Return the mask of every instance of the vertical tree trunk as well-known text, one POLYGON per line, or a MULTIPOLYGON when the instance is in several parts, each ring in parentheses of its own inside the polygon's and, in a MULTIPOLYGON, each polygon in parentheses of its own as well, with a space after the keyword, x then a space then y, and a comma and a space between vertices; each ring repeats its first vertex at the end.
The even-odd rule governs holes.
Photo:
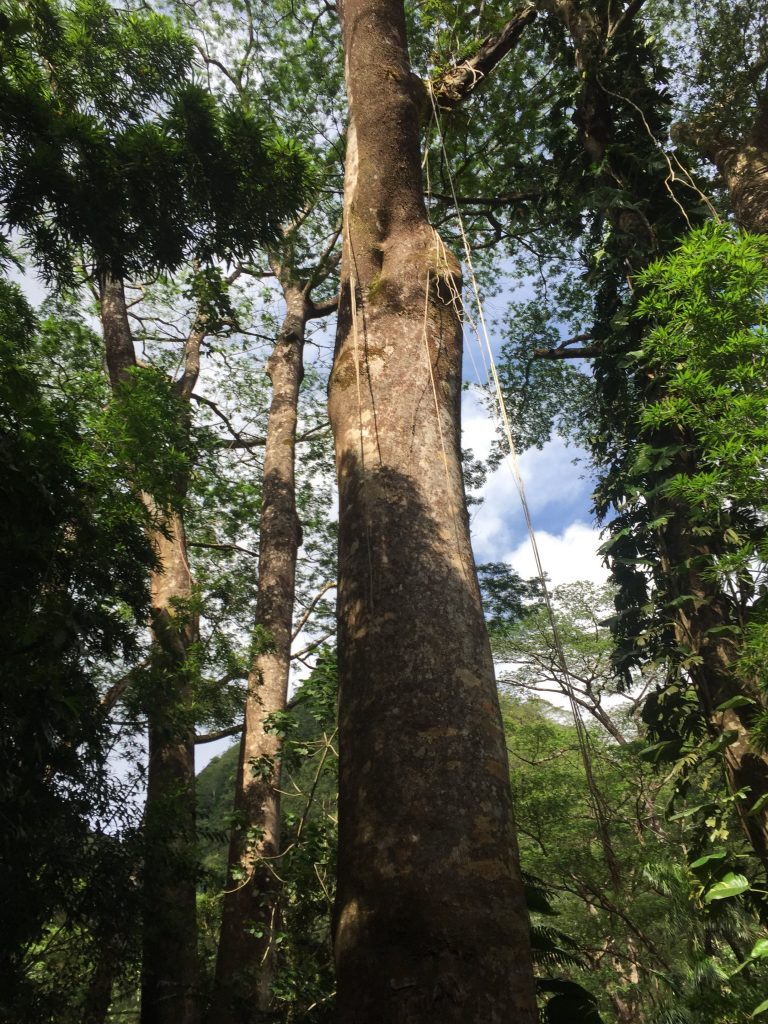
POLYGON ((471 551, 460 461, 461 328, 457 309, 460 268, 426 220, 421 179, 418 121, 401 0, 345 0, 341 9, 350 115, 345 186, 344 254, 337 344, 329 394, 340 492, 339 588, 340 724, 340 847, 334 933, 338 978, 338 1020, 343 1023, 533 1024, 537 1017, 531 966, 527 914, 518 866, 505 745, 489 648, 471 551))
POLYGON ((715 144, 704 145, 703 149, 716 165, 730 193, 734 212, 739 225, 747 231, 764 234, 768 233, 768 89, 760 97, 751 130, 745 139, 738 141, 725 140, 715 144))
MULTIPOLYGON (((197 640, 197 618, 186 610, 194 592, 187 559, 184 527, 181 517, 173 513, 165 524, 166 532, 154 531, 152 537, 162 569, 152 573, 150 582, 153 643, 152 666, 154 689, 147 702, 148 732, 147 796, 144 823, 146 838, 143 891, 144 912, 141 1011, 141 1024, 195 1024, 198 1019, 194 773, 194 727, 191 690, 186 664, 188 648, 197 640)), ((136 364, 122 281, 105 272, 100 278, 100 310, 111 386, 116 390, 128 380, 128 370, 136 364)), ((154 510, 151 496, 144 495, 148 506, 154 510)))
POLYGON ((270 1018, 271 992, 275 970, 275 941, 279 920, 279 884, 276 871, 280 849, 280 739, 267 729, 269 716, 286 710, 297 555, 301 534, 295 502, 295 454, 298 396, 303 373, 303 346, 310 309, 305 287, 283 286, 288 309, 267 368, 273 389, 266 434, 260 531, 257 624, 264 648, 255 658, 249 677, 234 806, 235 820, 230 845, 228 890, 225 897, 216 971, 215 993, 210 1018, 211 1024, 242 1024, 270 1018))

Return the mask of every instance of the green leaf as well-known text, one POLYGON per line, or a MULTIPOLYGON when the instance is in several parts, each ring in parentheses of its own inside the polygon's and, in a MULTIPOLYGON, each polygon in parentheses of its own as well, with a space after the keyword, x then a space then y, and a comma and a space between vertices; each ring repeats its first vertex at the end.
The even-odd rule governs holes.
POLYGON ((668 817, 668 821, 674 821, 681 820, 691 816, 702 810, 713 806, 711 801, 680 811, 668 817))
POLYGON ((750 953, 750 959, 759 959, 768 957, 768 939, 763 938, 757 941, 750 953))
POLYGON ((761 812, 768 802, 768 793, 764 793, 754 803, 747 812, 747 816, 752 816, 761 812))
POLYGON ((716 711, 720 711, 742 707, 754 705, 755 701, 752 699, 742 695, 738 695, 717 706, 716 711))
POLYGON ((761 1013, 765 1012, 768 1008, 768 998, 760 1004, 752 1011, 751 1017, 754 1017, 761 1013))
POLYGON ((715 740, 705 746, 704 750, 707 755, 715 754, 720 752, 737 740, 739 736, 738 730, 732 729, 723 731, 715 740))
POLYGON ((750 888, 750 884, 748 880, 745 876, 730 871, 722 880, 714 884, 707 892, 704 896, 704 903, 709 904, 714 901, 733 897, 742 894, 750 888))
POLYGON ((690 870, 694 871, 714 860, 720 860, 724 859, 726 855, 726 851, 722 850, 718 850, 699 858, 689 865, 690 870))

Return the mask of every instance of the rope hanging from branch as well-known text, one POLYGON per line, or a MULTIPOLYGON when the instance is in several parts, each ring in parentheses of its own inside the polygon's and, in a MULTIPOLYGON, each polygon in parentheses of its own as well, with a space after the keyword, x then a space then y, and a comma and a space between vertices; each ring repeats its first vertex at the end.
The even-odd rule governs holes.
POLYGON ((568 696, 588 788, 590 802, 607 866, 615 885, 619 880, 619 869, 609 832, 605 802, 597 786, 594 776, 589 735, 576 699, 565 652, 542 562, 521 472, 511 425, 491 344, 470 246, 459 204, 435 99, 430 88, 429 93, 432 109, 432 115, 428 130, 424 161, 427 197, 431 194, 428 159, 429 153, 429 130, 435 124, 454 206, 477 316, 477 324, 470 316, 465 317, 472 328, 486 371, 486 380, 491 384, 499 419, 508 448, 510 466, 520 500, 529 539, 551 629, 556 660, 568 696))

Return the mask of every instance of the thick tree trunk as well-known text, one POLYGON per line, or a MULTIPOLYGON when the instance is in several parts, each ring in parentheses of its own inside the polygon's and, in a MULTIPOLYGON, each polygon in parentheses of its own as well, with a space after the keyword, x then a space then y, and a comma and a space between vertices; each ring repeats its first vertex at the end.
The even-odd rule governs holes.
POLYGON ((302 356, 306 325, 310 310, 305 288, 283 287, 288 310, 267 367, 273 390, 266 435, 260 532, 257 623, 267 647, 256 656, 249 678, 234 807, 236 823, 232 833, 229 856, 230 874, 224 904, 216 972, 216 989, 209 1019, 212 1024, 241 1024, 270 1019, 271 992, 275 971, 275 942, 279 919, 279 883, 276 871, 280 849, 280 739, 267 729, 269 716, 285 710, 288 689, 296 562, 301 533, 295 503, 295 455, 298 395, 303 373, 302 356))
MULTIPOLYGON (((194 592, 187 559, 184 527, 180 516, 172 513, 165 524, 166 532, 154 531, 152 537, 162 569, 152 573, 150 583, 153 642, 152 669, 155 689, 147 699, 148 737, 147 795, 144 822, 146 838, 143 891, 144 911, 141 1013, 142 1024, 196 1024, 198 1016, 195 836, 194 731, 190 685, 186 663, 188 648, 197 640, 197 618, 187 610, 194 592)), ((100 308, 110 383, 115 390, 127 381, 129 369, 136 364, 122 281, 105 272, 100 278, 100 308)), ((155 514, 151 496, 145 494, 144 500, 155 514)))
POLYGON ((505 744, 489 648, 471 551, 460 463, 461 328, 457 309, 460 268, 426 220, 420 171, 418 119, 401 0, 345 0, 341 9, 350 113, 345 190, 344 258, 336 353, 330 384, 330 412, 335 438, 340 497, 339 585, 340 731, 340 821, 338 887, 334 932, 338 979, 338 1020, 343 1024, 437 1023, 532 1024, 537 1018, 531 967, 527 912, 518 867, 505 744))
POLYGON ((704 143, 701 148, 715 163, 731 195, 734 213, 740 226, 750 232, 764 234, 768 233, 768 90, 760 98, 751 130, 745 139, 737 141, 727 139, 714 143, 704 143))

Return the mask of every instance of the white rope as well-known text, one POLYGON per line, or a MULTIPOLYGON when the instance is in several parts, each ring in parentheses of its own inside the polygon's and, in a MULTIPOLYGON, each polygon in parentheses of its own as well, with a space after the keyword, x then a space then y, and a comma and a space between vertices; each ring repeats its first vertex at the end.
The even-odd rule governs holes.
POLYGON ((471 249, 464 225, 433 93, 429 87, 429 93, 450 189, 479 321, 480 331, 475 327, 479 348, 487 354, 493 388, 509 453, 509 462, 523 511, 529 539, 551 629, 557 662, 563 678, 564 687, 568 696, 589 791, 590 800, 609 869, 614 879, 618 879, 618 870, 605 819, 604 802, 595 782, 589 751, 589 736, 578 705, 550 593, 548 588, 522 476, 510 421, 486 322, 478 283, 472 259, 471 249))

